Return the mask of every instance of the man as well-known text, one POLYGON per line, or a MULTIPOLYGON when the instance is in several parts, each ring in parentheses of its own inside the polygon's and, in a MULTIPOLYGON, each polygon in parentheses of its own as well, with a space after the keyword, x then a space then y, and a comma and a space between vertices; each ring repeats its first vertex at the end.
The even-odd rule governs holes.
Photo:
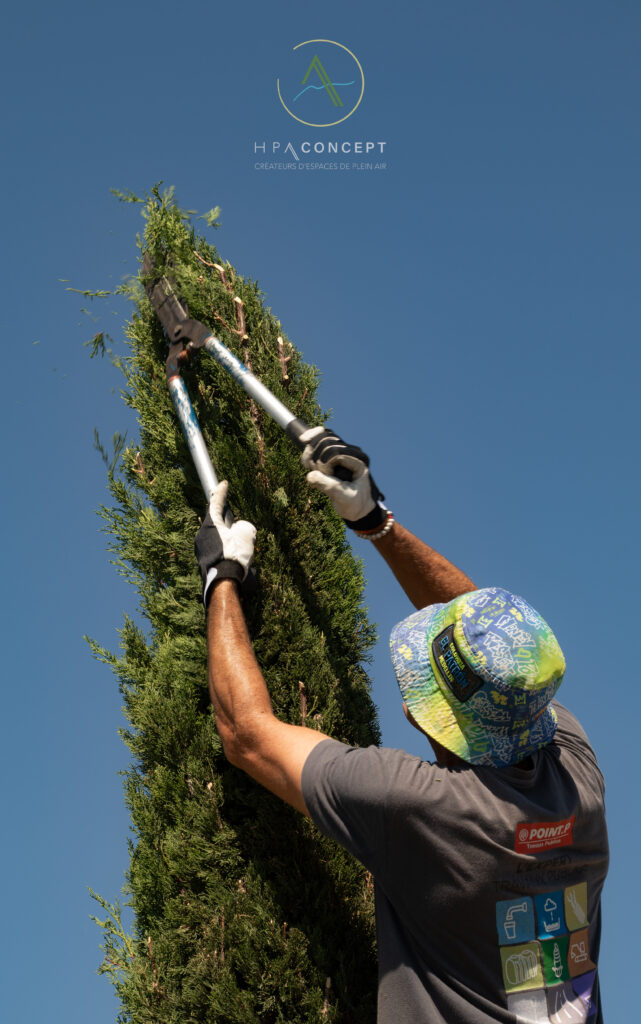
POLYGON ((315 730, 282 723, 273 715, 267 690, 248 637, 238 593, 252 558, 255 529, 248 523, 223 524, 227 484, 220 484, 195 544, 205 584, 210 688, 218 728, 228 759, 313 821, 365 864, 375 877, 379 968, 378 1024, 602 1023, 597 968, 600 938, 600 897, 608 862, 602 776, 585 734, 574 717, 553 699, 566 665, 550 626, 521 598, 495 587, 478 590, 467 576, 395 521, 370 475, 367 455, 321 427, 308 431, 303 459, 310 484, 324 492, 351 529, 373 542, 418 611, 394 628, 391 639, 392 658, 409 720, 429 738, 437 758, 434 764, 392 749, 347 747, 315 730))

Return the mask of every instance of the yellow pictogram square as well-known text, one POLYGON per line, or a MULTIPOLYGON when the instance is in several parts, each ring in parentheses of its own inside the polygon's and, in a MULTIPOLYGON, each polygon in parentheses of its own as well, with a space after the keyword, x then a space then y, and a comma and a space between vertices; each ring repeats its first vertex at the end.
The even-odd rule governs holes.
POLYGON ((573 931, 584 928, 589 924, 588 918, 587 899, 587 884, 584 882, 577 885, 566 888, 564 892, 564 900, 565 918, 568 930, 573 931))
POLYGON ((533 942, 522 945, 502 947, 500 951, 503 971, 503 976, 506 992, 514 992, 542 988, 544 983, 540 959, 538 943, 533 942))

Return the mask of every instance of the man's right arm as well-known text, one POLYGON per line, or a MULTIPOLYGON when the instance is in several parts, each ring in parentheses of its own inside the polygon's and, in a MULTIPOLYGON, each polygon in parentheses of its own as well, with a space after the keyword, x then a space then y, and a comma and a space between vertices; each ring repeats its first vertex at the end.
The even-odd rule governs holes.
POLYGON ((460 595, 477 589, 473 581, 461 570, 398 523, 394 522, 392 529, 382 537, 372 542, 391 569, 397 580, 415 607, 419 609, 435 603, 445 603, 460 595))
POLYGON ((389 566, 412 603, 419 609, 435 603, 445 603, 462 594, 477 589, 472 580, 450 562, 395 521, 383 503, 383 497, 369 473, 369 458, 360 448, 348 444, 331 431, 319 427, 310 429, 301 439, 307 444, 302 456, 303 463, 308 470, 307 481, 327 496, 348 526, 361 536, 370 539, 389 566), (340 474, 340 468, 348 471, 349 481, 340 474))

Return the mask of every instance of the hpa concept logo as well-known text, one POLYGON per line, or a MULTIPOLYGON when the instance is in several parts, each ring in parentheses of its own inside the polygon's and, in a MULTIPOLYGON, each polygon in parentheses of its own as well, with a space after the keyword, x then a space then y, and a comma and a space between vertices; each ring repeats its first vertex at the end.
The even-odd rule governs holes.
POLYGON ((346 45, 327 39, 314 39, 298 43, 282 53, 278 60, 274 106, 278 109, 278 127, 287 126, 289 137, 254 138, 252 144, 254 169, 263 172, 354 172, 385 171, 387 167, 387 140, 374 137, 356 136, 358 117, 344 125, 362 103, 365 87, 365 76, 359 59, 346 45))
POLYGON ((356 55, 343 44, 331 40, 317 39, 299 43, 293 47, 289 65, 277 80, 277 91, 280 102, 289 115, 301 124, 314 127, 331 127, 348 119, 358 107, 363 97, 365 84, 363 69, 356 55))

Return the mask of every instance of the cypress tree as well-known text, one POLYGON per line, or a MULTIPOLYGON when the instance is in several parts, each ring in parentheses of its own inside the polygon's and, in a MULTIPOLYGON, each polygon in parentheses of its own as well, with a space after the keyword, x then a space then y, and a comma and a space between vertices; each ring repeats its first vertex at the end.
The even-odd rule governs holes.
MULTIPOLYGON (((193 542, 206 503, 167 390, 164 365, 168 345, 139 279, 129 284, 136 311, 126 330, 127 355, 119 361, 125 377, 124 400, 138 413, 139 437, 121 450, 108 472, 112 504, 100 509, 117 569, 138 590, 140 620, 125 616, 117 654, 90 640, 95 656, 111 665, 118 681, 128 726, 122 733, 133 757, 123 785, 133 828, 125 893, 135 919, 131 935, 123 927, 119 904, 101 898, 104 959, 99 971, 110 976, 120 1000, 119 1022, 178 1024, 369 1023, 375 1018, 376 971, 373 928, 373 884, 368 873, 310 823, 226 762, 207 691, 205 621, 193 542)), ((307 486, 297 451, 283 433, 206 354, 201 354, 183 373, 219 479, 230 481, 229 500, 235 515, 256 524, 257 590, 244 604, 250 633, 277 715, 288 722, 310 726, 351 744, 364 745, 380 740, 364 663, 375 636, 363 608, 363 568, 350 551, 343 525, 326 500, 307 486)), ((312 425, 325 421, 316 396, 319 375, 281 331, 255 281, 241 277, 195 229, 169 193, 155 188, 143 203, 145 227, 141 248, 150 251, 160 271, 170 275, 191 316, 206 323, 293 412, 312 425)))

